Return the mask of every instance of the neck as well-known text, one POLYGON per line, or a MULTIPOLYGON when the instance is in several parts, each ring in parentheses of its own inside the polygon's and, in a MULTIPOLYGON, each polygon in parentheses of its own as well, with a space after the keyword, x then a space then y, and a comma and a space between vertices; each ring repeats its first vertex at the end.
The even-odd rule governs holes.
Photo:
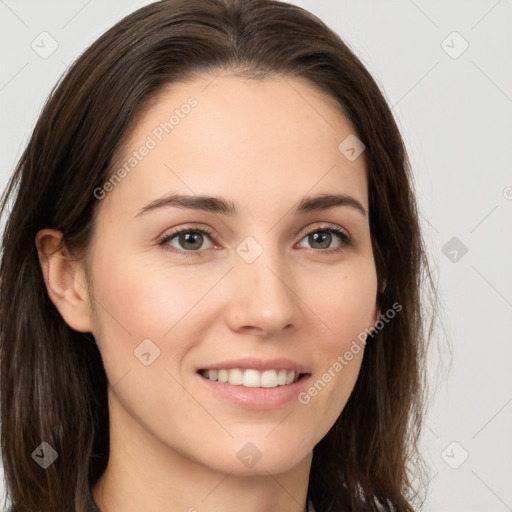
POLYGON ((124 411, 112 404, 110 408, 111 420, 109 462, 106 470, 92 489, 92 496, 100 512, 138 512, 145 509, 154 512, 212 512, 220 510, 224 512, 239 512, 242 505, 245 512, 307 512, 307 492, 312 453, 310 453, 296 465, 288 470, 273 474, 263 469, 249 474, 240 471, 240 466, 234 465, 231 471, 223 472, 207 466, 164 444, 153 436, 124 411))

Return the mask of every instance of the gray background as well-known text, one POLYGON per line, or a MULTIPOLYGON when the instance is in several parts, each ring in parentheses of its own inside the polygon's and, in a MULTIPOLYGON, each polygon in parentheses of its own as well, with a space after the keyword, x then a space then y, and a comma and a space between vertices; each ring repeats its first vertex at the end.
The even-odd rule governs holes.
MULTIPOLYGON (((313 0, 292 2, 315 13, 343 37, 372 73, 389 101, 406 142, 414 172, 424 234, 441 296, 442 317, 434 339, 431 403, 425 425, 421 449, 432 469, 425 512, 497 512, 512 511, 512 283, 512 151, 512 0, 449 1, 412 0, 360 1, 313 0)), ((1 146, 0 177, 2 190, 21 153, 49 91, 69 64, 103 32, 128 13, 151 1, 91 0, 46 1, 0 0, 0 142, 1 146), (52 49, 52 40, 41 32, 47 31, 59 47, 45 59, 39 54, 52 49)))

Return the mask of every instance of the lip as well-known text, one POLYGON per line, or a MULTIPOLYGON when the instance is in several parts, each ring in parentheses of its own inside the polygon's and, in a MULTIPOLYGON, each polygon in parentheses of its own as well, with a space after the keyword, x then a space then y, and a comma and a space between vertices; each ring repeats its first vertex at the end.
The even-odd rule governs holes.
MULTIPOLYGON (((252 388, 239 385, 234 385, 211 380, 197 372, 197 377, 203 384, 206 388, 214 393, 220 398, 239 407, 247 409, 266 410, 279 408, 297 398, 299 393, 308 385, 311 379, 311 373, 302 375, 298 381, 291 384, 269 388, 256 387, 252 388)), ((216 367, 210 367, 210 369, 219 369, 216 367)), ((219 368, 226 368, 224 365, 219 368)))
POLYGON ((275 369, 277 370, 284 369, 288 371, 293 370, 298 373, 311 374, 311 369, 304 365, 296 361, 286 358, 276 358, 264 360, 252 357, 247 357, 234 360, 226 361, 210 364, 197 369, 198 371, 202 370, 217 369, 230 369, 239 368, 243 370, 248 369, 254 369, 260 371, 275 369))

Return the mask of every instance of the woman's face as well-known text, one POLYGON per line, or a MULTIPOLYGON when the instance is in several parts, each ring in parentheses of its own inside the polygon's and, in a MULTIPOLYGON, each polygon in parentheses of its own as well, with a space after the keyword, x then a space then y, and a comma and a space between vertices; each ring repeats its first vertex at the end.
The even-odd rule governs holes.
POLYGON ((344 355, 374 325, 379 315, 376 306, 377 282, 370 237, 364 155, 354 159, 359 149, 350 137, 339 150, 339 144, 354 132, 335 108, 334 101, 300 79, 278 77, 260 80, 223 76, 177 84, 159 97, 139 120, 115 169, 118 178, 95 193, 99 199, 95 230, 87 262, 94 307, 93 330, 110 383, 109 398, 112 433, 123 431, 133 443, 143 447, 149 458, 174 454, 218 471, 247 474, 285 471, 311 455, 312 449, 330 429, 347 402, 359 372, 364 350, 353 351, 350 362, 344 355), (314 198, 331 193, 352 198, 337 205, 301 208, 314 198), (241 372, 210 372, 210 377, 233 378, 234 384, 206 380, 199 370, 239 368, 241 372), (171 195, 189 197, 182 207, 177 202, 157 207, 154 202, 171 195), (284 379, 294 367, 306 375, 293 385, 282 385, 284 379), (237 377, 248 385, 235 385, 237 377), (264 374, 244 369, 267 370, 264 374))

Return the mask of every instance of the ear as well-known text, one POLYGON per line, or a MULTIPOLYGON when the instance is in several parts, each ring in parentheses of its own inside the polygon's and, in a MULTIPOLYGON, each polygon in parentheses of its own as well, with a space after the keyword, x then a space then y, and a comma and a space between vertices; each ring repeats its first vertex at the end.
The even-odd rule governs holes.
POLYGON ((60 231, 53 229, 42 229, 37 233, 35 242, 38 252, 41 267, 48 294, 66 323, 72 328, 81 332, 92 332, 92 320, 89 306, 90 302, 87 290, 83 263, 72 260, 64 248, 58 248, 63 235, 60 231))

